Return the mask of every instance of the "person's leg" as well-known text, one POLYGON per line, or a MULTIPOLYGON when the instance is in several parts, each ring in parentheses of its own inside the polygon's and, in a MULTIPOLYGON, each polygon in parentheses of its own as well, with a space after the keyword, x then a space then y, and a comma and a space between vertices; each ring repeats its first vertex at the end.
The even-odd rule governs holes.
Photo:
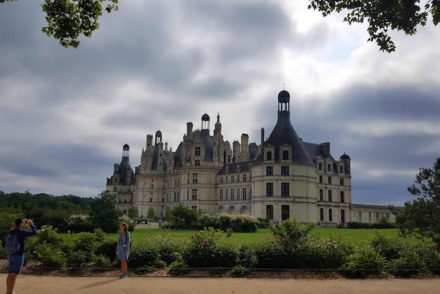
POLYGON ((17 275, 16 273, 10 273, 8 274, 7 283, 7 292, 5 293, 12 294, 13 292, 17 275))
POLYGON ((122 273, 123 275, 127 275, 127 263, 125 259, 121 259, 121 267, 122 273))

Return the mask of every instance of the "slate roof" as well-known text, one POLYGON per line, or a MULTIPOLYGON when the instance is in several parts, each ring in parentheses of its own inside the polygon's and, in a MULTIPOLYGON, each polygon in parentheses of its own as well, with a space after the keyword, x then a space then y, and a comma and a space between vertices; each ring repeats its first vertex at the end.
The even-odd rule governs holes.
POLYGON ((121 163, 119 164, 119 168, 118 172, 120 180, 120 184, 127 185, 131 185, 135 184, 136 181, 133 169, 132 169, 130 164, 129 161, 129 157, 125 157, 125 155, 122 159, 121 163), (130 174, 130 181, 128 181, 128 174, 130 174))

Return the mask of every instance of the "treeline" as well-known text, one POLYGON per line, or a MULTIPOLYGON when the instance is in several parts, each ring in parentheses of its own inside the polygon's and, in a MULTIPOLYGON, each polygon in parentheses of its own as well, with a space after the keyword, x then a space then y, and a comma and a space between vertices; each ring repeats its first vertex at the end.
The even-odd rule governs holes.
POLYGON ((118 225, 120 214, 115 208, 111 197, 105 192, 96 197, 82 197, 71 195, 59 196, 55 196, 43 193, 36 194, 32 194, 28 192, 22 193, 8 193, 0 192, 0 239, 3 240, 9 231, 16 218, 31 218, 38 227, 49 225, 56 229, 59 232, 92 232, 99 227, 105 232, 116 232, 118 229, 118 225))

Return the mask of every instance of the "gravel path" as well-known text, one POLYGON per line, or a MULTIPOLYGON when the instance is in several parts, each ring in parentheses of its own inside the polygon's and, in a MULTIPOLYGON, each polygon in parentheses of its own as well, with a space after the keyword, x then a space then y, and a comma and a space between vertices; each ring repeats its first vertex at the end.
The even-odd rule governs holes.
MULTIPOLYGON (((41 294, 100 293, 110 294, 115 293, 180 293, 247 293, 251 294, 262 293, 275 293, 279 294, 290 293, 372 293, 397 293, 401 294, 408 293, 440 293, 440 279, 400 279, 366 280, 328 279, 322 280, 300 279, 256 279, 234 278, 164 278, 134 277, 123 280, 105 277, 62 277, 42 276, 22 275, 17 279, 16 294, 41 294)), ((5 285, 6 275, 2 273, 1 278, 0 294, 5 292, 5 285)))

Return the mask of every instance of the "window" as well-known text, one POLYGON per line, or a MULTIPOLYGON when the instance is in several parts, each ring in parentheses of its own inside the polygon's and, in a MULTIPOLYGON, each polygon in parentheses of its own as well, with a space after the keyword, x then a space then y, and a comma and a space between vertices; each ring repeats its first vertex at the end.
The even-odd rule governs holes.
POLYGON ((200 160, 195 160, 195 166, 200 166, 200 160))
POLYGON ((226 200, 228 200, 229 199, 228 194, 229 190, 227 189, 225 189, 226 196, 226 200))
POLYGON ((272 152, 270 151, 269 150, 266 154, 266 160, 272 160, 272 152))
POLYGON ((246 182, 247 180, 247 175, 245 174, 243 174, 243 182, 246 182))
POLYGON ((319 162, 318 167, 318 168, 321 172, 322 168, 322 164, 323 163, 319 162))
POLYGON ((231 157, 232 156, 228 155, 228 163, 232 162, 231 161, 231 157))
POLYGON ((150 204, 152 202, 152 198, 150 196, 150 204))
POLYGON ((330 172, 331 172, 331 164, 327 164, 327 171, 330 172))
POLYGON ((324 190, 320 189, 320 201, 324 201, 323 196, 323 191, 324 190))
POLYGON ((363 212, 359 211, 359 222, 362 222, 362 213, 363 212))
POLYGON ((341 209, 341 223, 345 223, 345 213, 344 209, 341 209))
POLYGON ((284 150, 282 154, 282 159, 284 160, 288 160, 289 158, 289 151, 288 150, 284 150))
POLYGON ((231 200, 234 200, 235 196, 234 195, 234 189, 231 189, 231 194, 230 192, 231 196, 231 200))
POLYGON ((390 217, 390 215, 387 211, 386 216, 386 220, 389 221, 390 217))
POLYGON ((340 185, 343 186, 344 184, 344 178, 341 177, 340 180, 340 185))
POLYGON ((188 172, 187 177, 187 184, 191 183, 190 182, 190 177, 188 172))
POLYGON ((271 166, 267 166, 266 169, 266 176, 272 176, 273 174, 273 167, 271 166))
POLYGON ((328 177, 328 184, 332 184, 332 178, 330 177, 328 177))
POLYGON ((192 200, 195 201, 197 200, 197 189, 192 189, 192 200))
POLYGON ((193 210, 197 210, 197 206, 191 206, 192 211, 193 210))
POLYGON ((368 213, 369 219, 370 224, 372 221, 372 213, 370 212, 368 213))
POLYGON ((189 200, 189 189, 187 189, 187 195, 186 193, 187 197, 188 202, 189 200))
POLYGON ((220 183, 223 183, 223 177, 220 177, 220 183))
POLYGON ((319 181, 322 185, 323 181, 323 176, 319 176, 319 181))
POLYGON ((266 196, 268 197, 272 197, 273 195, 273 183, 266 183, 266 196))
POLYGON ((339 167, 339 171, 342 175, 343 171, 343 167, 341 164, 339 167))
POLYGON ((324 221, 324 209, 322 208, 320 208, 320 221, 324 221))
POLYGON ((281 209, 282 220, 288 220, 290 218, 290 214, 289 205, 283 205, 282 204, 281 209))
POLYGON ((289 176, 289 166, 281 166, 281 175, 284 176, 289 176))
POLYGON ((289 197, 289 183, 281 183, 281 196, 284 197, 289 197))
POLYGON ((220 200, 223 200, 223 189, 221 189, 220 192, 220 200))
POLYGON ((269 220, 273 220, 273 205, 266 205, 266 219, 269 220))
POLYGON ((200 148, 201 147, 196 147, 195 150, 195 156, 200 156, 201 155, 200 148))
POLYGON ((240 200, 240 188, 237 188, 237 194, 236 192, 237 196, 237 200, 240 200))
POLYGON ((237 182, 240 182, 240 175, 237 175, 237 182))
POLYGON ((242 190, 242 194, 243 200, 247 200, 247 192, 246 188, 243 188, 242 190))
POLYGON ((343 203, 345 202, 345 198, 344 191, 341 191, 340 194, 340 202, 343 203))
POLYGON ((328 201, 331 202, 332 202, 332 190, 328 190, 328 201))
POLYGON ((379 212, 376 212, 376 222, 379 222, 380 218, 380 216, 379 212))
POLYGON ((198 182, 198 174, 197 173, 193 173, 192 176, 192 182, 193 184, 197 184, 198 182))
POLYGON ((332 222, 333 221, 332 218, 332 209, 329 209, 329 221, 332 222))

